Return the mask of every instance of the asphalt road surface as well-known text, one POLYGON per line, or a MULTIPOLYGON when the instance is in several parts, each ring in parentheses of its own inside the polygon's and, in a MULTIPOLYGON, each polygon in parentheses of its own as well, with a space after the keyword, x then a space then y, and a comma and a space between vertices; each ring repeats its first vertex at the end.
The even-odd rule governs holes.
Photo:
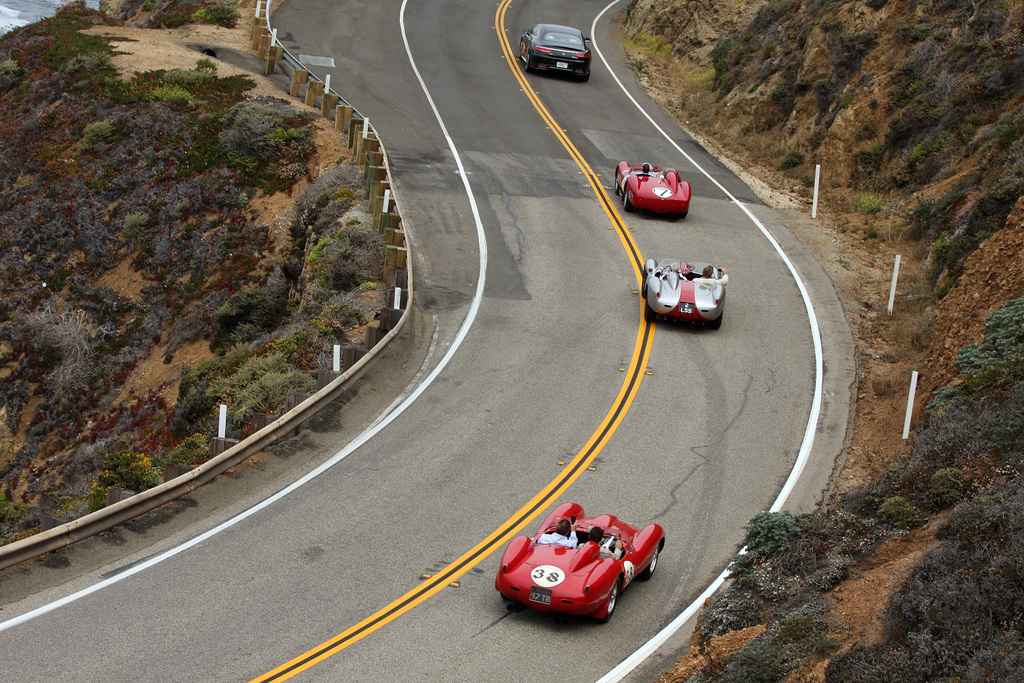
MULTIPOLYGON (((497 4, 446 0, 285 0, 272 15, 285 49, 323 66, 311 68, 369 119, 386 146, 412 254, 415 291, 412 323, 354 393, 252 467, 150 518, 0 576, 0 674, 5 681, 121 681, 378 680, 449 681, 598 680, 675 618, 723 571, 750 518, 775 503, 810 433, 809 465, 787 501, 790 509, 809 509, 820 495, 844 435, 853 361, 852 342, 830 281, 773 210, 650 103, 609 32, 622 2, 607 9, 603 0, 503 0, 497 4), (503 548, 515 527, 532 534, 542 514, 569 499, 641 525, 656 521, 666 527, 666 546, 653 579, 629 586, 608 624, 508 610, 492 586, 503 548), (670 323, 644 324, 638 291, 638 268, 646 257, 709 261, 729 268, 727 317, 718 331, 670 323), (540 22, 573 25, 592 37, 611 70, 596 56, 589 82, 523 72, 514 59, 522 29, 540 22), (676 167, 694 188, 690 213, 680 221, 623 212, 612 190, 613 167, 623 160, 676 167), (357 449, 345 447, 379 415, 413 394, 418 397, 357 449), (824 376, 817 386, 814 334, 788 258, 808 294, 820 334, 824 376), (334 465, 270 505, 260 503, 328 459, 334 465), (57 600, 66 603, 24 619, 57 600)), ((651 681, 681 653, 682 633, 628 677, 651 681)))

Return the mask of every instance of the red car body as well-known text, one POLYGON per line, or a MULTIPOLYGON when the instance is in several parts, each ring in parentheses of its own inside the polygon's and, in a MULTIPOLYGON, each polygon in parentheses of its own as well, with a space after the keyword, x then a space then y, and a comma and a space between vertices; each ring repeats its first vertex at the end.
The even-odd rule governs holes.
POLYGON ((691 195, 690 184, 681 178, 677 170, 673 168, 664 169, 648 164, 633 166, 623 160, 618 165, 615 172, 615 193, 623 197, 623 209, 628 212, 637 209, 684 218, 688 212, 691 195))
POLYGON ((575 503, 565 503, 552 512, 533 537, 521 536, 514 539, 505 549, 494 586, 504 598, 541 612, 594 617, 604 622, 612 615, 619 595, 635 578, 648 579, 653 573, 664 544, 664 530, 659 524, 650 524, 640 529, 611 515, 585 516, 582 507, 575 503), (600 558, 599 545, 589 540, 572 549, 564 546, 538 544, 537 540, 544 534, 554 531, 559 520, 576 517, 579 532, 586 533, 593 526, 602 527, 605 536, 614 536, 624 547, 622 558, 600 558))

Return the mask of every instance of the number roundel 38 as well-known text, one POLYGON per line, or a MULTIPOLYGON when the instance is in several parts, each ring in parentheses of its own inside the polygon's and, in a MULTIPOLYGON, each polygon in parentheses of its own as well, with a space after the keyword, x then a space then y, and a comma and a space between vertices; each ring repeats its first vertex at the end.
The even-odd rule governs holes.
POLYGON ((653 574, 664 542, 664 532, 660 524, 649 524, 641 529, 612 515, 586 516, 581 506, 575 503, 565 503, 554 510, 542 524, 533 537, 521 536, 513 539, 505 549, 495 582, 495 587, 503 598, 538 611, 569 615, 589 616, 604 622, 612 616, 620 594, 637 578, 648 579, 653 574), (554 532, 559 520, 576 518, 579 541, 577 548, 538 543, 542 535, 554 532), (614 538, 621 551, 602 558, 601 547, 608 544, 609 537, 614 538), (604 537, 602 544, 584 539, 594 525, 602 529, 604 537))

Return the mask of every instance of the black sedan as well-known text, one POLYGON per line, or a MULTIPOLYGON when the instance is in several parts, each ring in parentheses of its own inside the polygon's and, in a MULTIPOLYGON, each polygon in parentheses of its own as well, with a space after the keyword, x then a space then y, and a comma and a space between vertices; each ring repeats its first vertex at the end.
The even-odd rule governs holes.
POLYGON ((530 29, 524 29, 520 46, 520 59, 524 62, 526 71, 556 71, 574 75, 583 81, 589 80, 591 62, 590 39, 574 28, 558 25, 540 24, 530 29))

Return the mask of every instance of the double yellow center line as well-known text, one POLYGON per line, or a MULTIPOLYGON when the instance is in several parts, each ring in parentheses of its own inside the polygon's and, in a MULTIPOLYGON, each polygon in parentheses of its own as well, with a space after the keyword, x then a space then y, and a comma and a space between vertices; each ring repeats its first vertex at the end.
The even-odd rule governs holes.
MULTIPOLYGON (((255 679, 252 683, 287 680, 348 647, 422 603, 467 572, 512 538, 561 496, 592 462, 601 451, 625 416, 638 390, 648 362, 654 327, 638 316, 640 322, 630 362, 624 380, 613 405, 595 432, 584 446, 554 479, 495 531, 456 560, 387 606, 341 633, 277 668, 255 679)), ((554 119, 529 85, 518 66, 516 56, 505 35, 504 16, 512 0, 501 0, 496 17, 496 32, 508 65, 535 108, 580 168, 615 228, 629 256, 638 282, 642 271, 642 259, 639 250, 611 200, 604 191, 599 178, 554 119)))

